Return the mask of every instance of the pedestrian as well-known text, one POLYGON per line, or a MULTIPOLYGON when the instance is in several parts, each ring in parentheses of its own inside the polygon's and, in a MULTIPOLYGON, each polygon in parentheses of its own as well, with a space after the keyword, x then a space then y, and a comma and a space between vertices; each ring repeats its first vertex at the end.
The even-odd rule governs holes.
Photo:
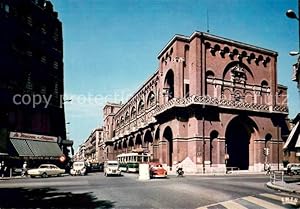
POLYGON ((181 161, 179 161, 176 166, 176 170, 177 176, 181 176, 182 177, 184 173, 183 168, 181 161))
POLYGON ((22 177, 24 177, 27 173, 27 163, 28 162, 24 161, 22 169, 22 177))
POLYGON ((3 160, 0 164, 0 177, 2 177, 4 166, 4 162, 3 160), (2 166, 2 164, 3 164, 3 165, 2 166))

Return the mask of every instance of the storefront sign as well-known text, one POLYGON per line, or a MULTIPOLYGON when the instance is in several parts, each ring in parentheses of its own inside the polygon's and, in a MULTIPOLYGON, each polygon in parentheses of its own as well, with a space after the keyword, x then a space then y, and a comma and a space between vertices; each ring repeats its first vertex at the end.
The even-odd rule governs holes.
POLYGON ((29 140, 31 140, 46 141, 51 142, 57 142, 57 137, 42 135, 31 134, 18 132, 10 132, 10 138, 18 139, 29 140))

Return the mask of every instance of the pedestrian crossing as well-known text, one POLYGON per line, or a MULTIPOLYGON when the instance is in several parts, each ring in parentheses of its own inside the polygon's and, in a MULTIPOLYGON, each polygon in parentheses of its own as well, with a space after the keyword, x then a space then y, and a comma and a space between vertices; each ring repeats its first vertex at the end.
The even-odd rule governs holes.
POLYGON ((297 197, 292 197, 292 196, 285 193, 278 193, 274 194, 268 193, 264 193, 252 196, 247 196, 240 198, 232 200, 217 203, 197 208, 198 209, 276 209, 295 208, 299 208, 300 206, 300 199, 299 197, 299 202, 297 197))

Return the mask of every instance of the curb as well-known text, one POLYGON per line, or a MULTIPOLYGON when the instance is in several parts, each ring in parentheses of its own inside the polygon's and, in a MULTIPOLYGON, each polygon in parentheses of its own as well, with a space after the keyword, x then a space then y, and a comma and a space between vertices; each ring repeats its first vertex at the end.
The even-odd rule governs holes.
MULTIPOLYGON (((22 176, 24 177, 20 176, 14 176, 12 177, 0 177, 0 181, 8 180, 15 179, 25 179, 31 177, 29 176, 22 176)), ((65 176, 69 176, 69 174, 63 174, 60 176, 64 177, 65 176)))
POLYGON ((294 189, 286 187, 281 186, 274 184, 270 183, 272 182, 267 182, 266 185, 268 188, 281 191, 286 192, 298 194, 300 194, 300 193, 299 189, 298 191, 294 189))

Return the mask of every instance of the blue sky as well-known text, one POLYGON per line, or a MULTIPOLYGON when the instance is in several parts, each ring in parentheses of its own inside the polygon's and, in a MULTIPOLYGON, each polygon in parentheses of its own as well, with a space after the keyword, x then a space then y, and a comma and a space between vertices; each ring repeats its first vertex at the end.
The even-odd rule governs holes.
POLYGON ((93 129, 102 125, 102 112, 103 104, 108 100, 116 102, 127 99, 158 67, 157 55, 169 40, 176 34, 190 35, 196 30, 205 32, 207 28, 207 10, 209 18, 209 29, 212 34, 273 50, 279 52, 278 63, 278 83, 288 86, 290 117, 292 118, 299 112, 300 100, 300 95, 296 87, 296 83, 291 81, 291 65, 296 62, 296 58, 288 55, 289 51, 298 51, 298 22, 294 19, 288 19, 284 13, 289 9, 297 10, 297 0, 291 0, 52 0, 55 9, 59 14, 59 18, 63 24, 64 51, 65 87, 66 99, 72 98, 72 102, 66 104, 66 121, 71 123, 67 126, 68 136, 76 142, 73 148, 77 149, 79 144, 83 143, 87 138, 93 129))

